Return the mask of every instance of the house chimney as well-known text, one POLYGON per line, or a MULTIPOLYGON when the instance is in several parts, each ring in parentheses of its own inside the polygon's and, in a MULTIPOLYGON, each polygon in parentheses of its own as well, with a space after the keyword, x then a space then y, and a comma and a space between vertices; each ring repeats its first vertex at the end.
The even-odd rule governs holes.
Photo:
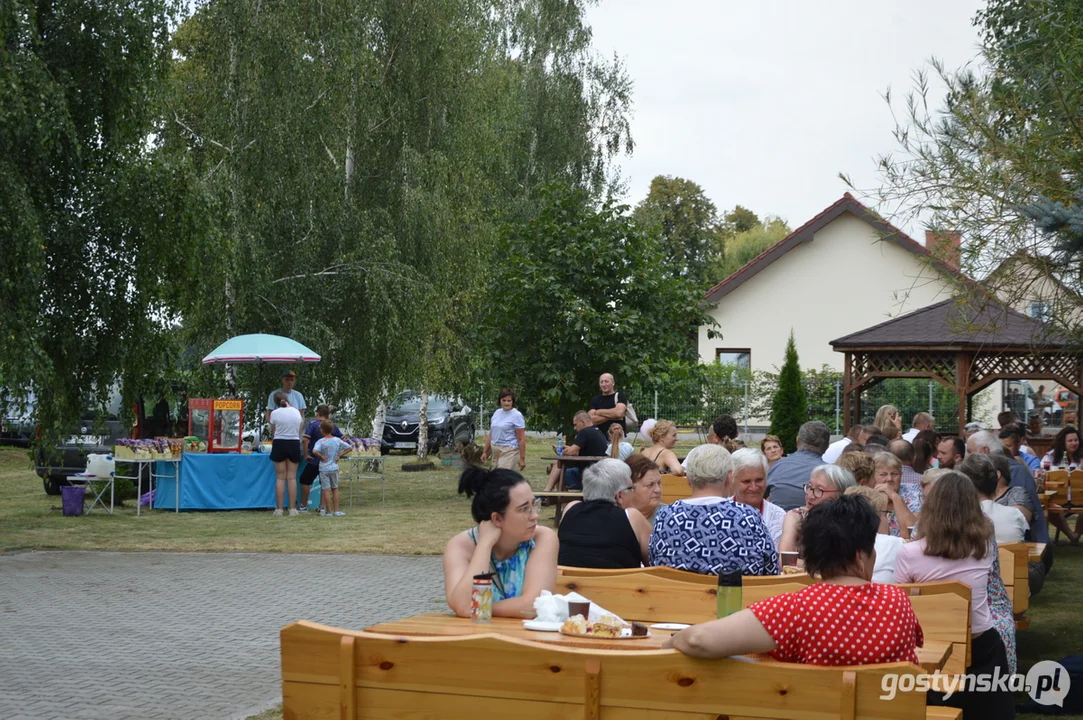
POLYGON ((953 270, 958 270, 960 265, 961 251, 961 234, 956 231, 948 231, 940 233, 926 229, 925 236, 925 242, 926 248, 934 258, 942 262, 953 270))

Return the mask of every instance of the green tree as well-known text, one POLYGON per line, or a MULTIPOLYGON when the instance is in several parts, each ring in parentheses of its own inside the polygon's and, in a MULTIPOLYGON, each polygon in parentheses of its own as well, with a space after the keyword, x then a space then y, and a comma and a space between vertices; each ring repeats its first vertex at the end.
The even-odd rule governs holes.
POLYGON ((586 190, 552 185, 543 191, 544 204, 536 215, 506 227, 500 243, 500 252, 486 319, 491 376, 514 387, 527 408, 533 428, 568 428, 574 411, 586 408, 590 398, 597 393, 597 377, 604 372, 614 373, 619 388, 656 386, 661 382, 691 371, 697 360, 696 334, 698 325, 714 324, 702 303, 701 290, 687 283, 675 283, 656 272, 663 257, 660 237, 642 233, 623 208, 607 202, 596 208, 586 190))
POLYGON ((636 207, 632 217, 648 231, 660 233, 664 251, 673 279, 688 281, 704 289, 710 284, 709 267, 721 257, 722 247, 717 209, 698 184, 683 178, 659 175, 652 180, 647 197, 636 207))
POLYGON ((715 260, 709 271, 710 280, 716 283, 730 276, 760 254, 790 233, 790 227, 782 220, 775 217, 769 217, 765 221, 727 237, 725 241, 725 253, 715 260))
MULTIPOLYGON (((1020 252, 1039 257, 1049 255, 1054 243, 1035 231, 1025 208, 1044 201, 1073 207, 1083 180, 1083 68, 1083 6, 1074 0, 991 0, 975 18, 981 42, 981 57, 959 71, 932 60, 932 72, 921 71, 899 114, 895 134, 897 150, 880 158, 881 187, 868 194, 878 201, 882 212, 902 223, 919 222, 934 231, 959 231, 963 240, 962 268, 969 277, 985 277, 1005 259, 1020 252), (931 75, 944 87, 946 100, 939 107, 930 102, 931 75)), ((1016 304, 1035 288, 1006 276, 999 284, 995 279, 986 286, 1010 304, 1016 304)), ((1080 257, 1053 254, 1059 280, 1079 288, 1080 257)), ((1073 331, 1082 299, 1056 313, 1052 321, 1065 331, 1073 331)))
POLYGON ((757 214, 746 208, 740 205, 736 205, 733 210, 727 213, 723 219, 723 235, 730 236, 750 231, 760 225, 761 222, 757 214))
POLYGON ((770 433, 779 437, 786 452, 791 453, 796 450, 796 438, 800 426, 807 421, 808 398, 803 382, 793 332, 791 331, 786 347, 784 363, 779 373, 777 389, 772 399, 770 433))
POLYGON ((216 201, 212 224, 220 236, 221 252, 207 259, 208 279, 200 288, 198 311, 185 316, 185 332, 200 349, 234 333, 262 330, 289 335, 319 350, 325 360, 305 373, 305 392, 339 404, 348 399, 365 414, 385 391, 409 385, 419 390, 445 389, 460 382, 476 350, 478 319, 500 223, 528 215, 538 201, 537 184, 559 178, 597 194, 608 185, 609 159, 630 147, 626 114, 630 85, 620 65, 595 61, 579 1, 556 6, 524 0, 436 0, 424 3, 319 3, 298 8, 253 0, 206 3, 179 31, 166 134, 175 153, 197 157, 207 194, 216 201))
POLYGON ((0 4, 0 231, 5 259, 0 265, 0 378, 15 398, 34 390, 38 401, 36 419, 48 442, 69 429, 88 405, 103 406, 112 383, 122 378, 129 396, 149 389, 176 357, 171 328, 186 309, 188 289, 196 284, 210 239, 200 218, 204 203, 192 183, 188 159, 159 153, 158 96, 169 68, 168 30, 175 17, 175 6, 165 0, 132 0, 122 3, 11 0, 0 4))

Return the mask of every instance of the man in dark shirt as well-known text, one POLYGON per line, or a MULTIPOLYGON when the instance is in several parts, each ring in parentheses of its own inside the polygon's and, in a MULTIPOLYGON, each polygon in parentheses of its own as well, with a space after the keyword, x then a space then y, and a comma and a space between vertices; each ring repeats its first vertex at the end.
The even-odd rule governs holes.
POLYGON ((592 422, 600 431, 603 437, 608 437, 610 426, 615 423, 620 425, 626 431, 625 418, 627 403, 626 395, 615 391, 615 381, 612 375, 604 372, 599 378, 600 394, 592 398, 589 404, 589 416, 592 422))
POLYGON ((823 464, 822 456, 829 446, 830 434, 825 424, 818 421, 805 422, 800 428, 797 437, 797 451, 781 459, 769 468, 767 479, 771 501, 785 510, 789 510, 806 505, 804 488, 809 482, 812 470, 823 464))
MULTIPOLYGON (((577 434, 572 443, 566 446, 563 451, 564 456, 592 456, 605 457, 608 444, 606 436, 594 425, 591 414, 586 411, 580 411, 573 417, 573 424, 577 434)), ((564 481, 567 488, 577 490, 582 489, 581 478, 581 471, 593 465, 593 462, 566 468, 564 481)), ((553 465, 545 491, 552 491, 556 486, 560 476, 559 462, 553 465)))

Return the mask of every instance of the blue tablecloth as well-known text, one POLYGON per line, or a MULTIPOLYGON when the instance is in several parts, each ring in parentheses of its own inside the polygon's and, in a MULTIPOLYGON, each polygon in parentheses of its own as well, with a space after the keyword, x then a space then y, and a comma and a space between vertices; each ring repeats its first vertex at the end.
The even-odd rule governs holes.
MULTIPOLYGON (((179 465, 180 487, 180 508, 190 510, 221 510, 275 508, 275 470, 268 454, 259 453, 245 454, 212 454, 184 453, 179 465)), ((168 463, 157 463, 155 471, 158 479, 154 503, 155 509, 170 510, 175 508, 177 488, 173 467, 168 463)))

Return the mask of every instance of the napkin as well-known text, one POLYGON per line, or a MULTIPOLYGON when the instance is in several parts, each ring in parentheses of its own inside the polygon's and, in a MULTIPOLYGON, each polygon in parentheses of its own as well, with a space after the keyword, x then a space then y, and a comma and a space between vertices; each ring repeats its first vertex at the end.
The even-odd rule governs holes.
POLYGON ((571 592, 565 595, 555 595, 544 589, 540 596, 536 598, 533 604, 537 616, 537 620, 545 622, 563 622, 569 618, 568 602, 591 602, 591 608, 587 622, 594 622, 607 615, 613 616, 624 622, 619 616, 606 610, 587 598, 575 592, 571 592))

